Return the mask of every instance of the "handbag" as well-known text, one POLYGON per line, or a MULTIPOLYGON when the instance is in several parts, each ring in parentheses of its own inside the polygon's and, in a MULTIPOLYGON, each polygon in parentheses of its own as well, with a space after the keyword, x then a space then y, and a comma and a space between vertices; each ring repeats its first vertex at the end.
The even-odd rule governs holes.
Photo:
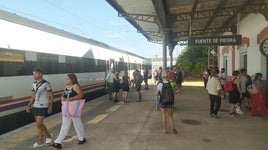
POLYGON ((80 100, 68 101, 62 101, 62 116, 71 117, 81 117, 82 113, 82 109, 83 109, 85 103, 85 99, 78 99, 80 100))

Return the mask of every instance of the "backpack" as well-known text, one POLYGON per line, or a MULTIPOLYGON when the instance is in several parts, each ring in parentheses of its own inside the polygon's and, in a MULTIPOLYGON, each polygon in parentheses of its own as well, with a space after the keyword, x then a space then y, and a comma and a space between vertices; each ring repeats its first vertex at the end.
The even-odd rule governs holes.
POLYGON ((232 83, 232 81, 228 81, 224 83, 224 91, 226 92, 230 92, 234 90, 232 83))
POLYGON ((167 83, 163 83, 162 81, 163 86, 162 87, 162 92, 160 94, 160 103, 163 104, 174 104, 174 92, 172 87, 169 82, 167 83))
POLYGON ((254 83, 252 84, 247 87, 247 91, 252 95, 259 93, 258 92, 255 84, 254 83))

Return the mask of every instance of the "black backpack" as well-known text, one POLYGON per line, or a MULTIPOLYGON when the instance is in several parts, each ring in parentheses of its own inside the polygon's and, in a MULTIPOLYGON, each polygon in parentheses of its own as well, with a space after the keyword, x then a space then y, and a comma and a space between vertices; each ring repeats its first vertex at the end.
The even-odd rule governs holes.
POLYGON ((162 88, 162 92, 160 94, 160 103, 163 104, 174 104, 174 92, 172 87, 169 82, 167 83, 160 82, 163 84, 162 88))

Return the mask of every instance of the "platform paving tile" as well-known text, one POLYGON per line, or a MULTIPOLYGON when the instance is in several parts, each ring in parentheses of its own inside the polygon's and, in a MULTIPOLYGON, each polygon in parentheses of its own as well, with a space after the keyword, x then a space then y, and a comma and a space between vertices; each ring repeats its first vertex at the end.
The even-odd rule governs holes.
MULTIPOLYGON (((149 91, 143 91, 143 102, 135 102, 138 96, 134 89, 131 89, 130 96, 130 102, 126 104, 115 104, 107 99, 108 97, 104 96, 86 105, 83 117, 83 121, 85 128, 87 143, 83 145, 77 145, 77 138, 63 143, 63 149, 70 150, 264 150, 268 149, 267 134, 268 136, 268 120, 260 117, 253 118, 248 111, 243 115, 238 116, 238 118, 233 118, 229 117, 228 109, 229 109, 228 99, 223 99, 220 113, 220 119, 211 118, 209 115, 209 100, 206 90, 201 86, 203 82, 185 82, 182 90, 176 94, 174 117, 178 134, 173 134, 170 124, 168 119, 168 134, 163 134, 160 132, 161 126, 161 119, 160 112, 155 109, 155 85, 151 85, 149 91), (97 116, 102 116, 102 118, 96 122, 92 121, 97 116), (200 123, 196 125, 186 123, 192 123, 200 123)), ((0 138, 0 150, 11 149, 29 149, 36 139, 35 130, 33 125, 23 130, 0 138)), ((59 133, 61 116, 59 114, 45 122, 52 125, 48 128, 56 137, 59 133)), ((67 139, 76 135, 72 126, 67 139)), ((50 147, 43 147, 37 149, 53 149, 50 147)))

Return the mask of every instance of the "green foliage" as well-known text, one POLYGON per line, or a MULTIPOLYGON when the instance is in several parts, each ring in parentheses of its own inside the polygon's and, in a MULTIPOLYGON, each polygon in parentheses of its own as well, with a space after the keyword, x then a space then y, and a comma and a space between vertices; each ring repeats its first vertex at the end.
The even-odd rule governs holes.
POLYGON ((207 48, 205 47, 191 47, 187 46, 181 53, 179 56, 176 64, 176 68, 183 68, 187 75, 195 77, 197 77, 201 75, 203 71, 203 69, 207 67, 207 61, 208 57, 207 48))

